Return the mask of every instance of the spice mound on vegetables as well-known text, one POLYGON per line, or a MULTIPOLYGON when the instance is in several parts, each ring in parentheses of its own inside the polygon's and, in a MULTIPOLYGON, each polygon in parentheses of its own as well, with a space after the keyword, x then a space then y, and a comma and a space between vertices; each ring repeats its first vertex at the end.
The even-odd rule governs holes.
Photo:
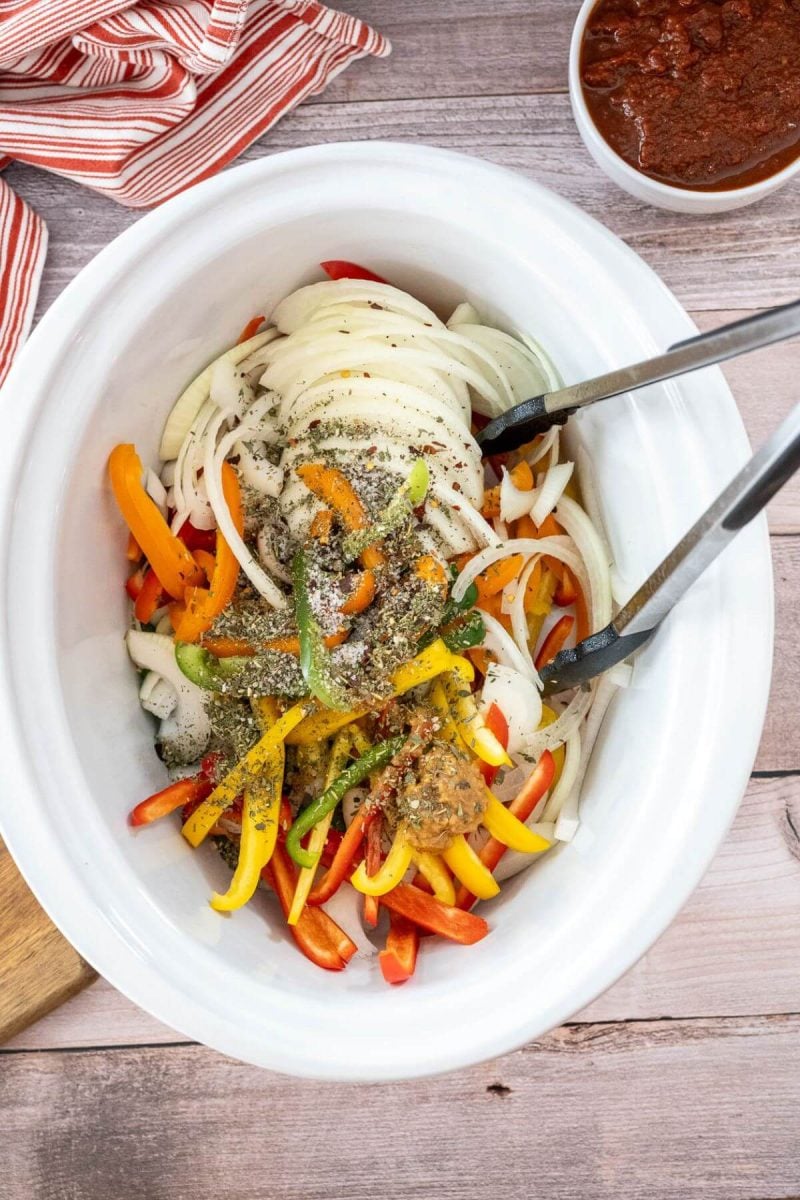
POLYGON ((582 779, 605 708, 629 669, 616 668, 584 690, 542 703, 538 671, 559 651, 611 620, 611 563, 585 449, 566 459, 563 432, 555 428, 513 454, 482 460, 474 432, 506 408, 559 383, 550 361, 531 339, 485 324, 471 304, 461 303, 446 322, 416 298, 354 263, 323 263, 329 278, 299 289, 246 325, 238 342, 203 369, 176 400, 162 433, 159 468, 143 464, 133 445, 118 445, 109 456, 109 483, 128 529, 126 589, 134 609, 126 647, 139 673, 139 701, 156 722, 153 741, 170 780, 129 815, 135 828, 175 814, 190 846, 213 843, 232 873, 225 890, 208 897, 213 910, 228 914, 271 894, 301 953, 321 969, 343 970, 354 957, 373 958, 388 984, 405 983, 417 969, 421 931, 467 946, 490 934, 490 919, 472 910, 498 893, 501 883, 577 832, 582 779))

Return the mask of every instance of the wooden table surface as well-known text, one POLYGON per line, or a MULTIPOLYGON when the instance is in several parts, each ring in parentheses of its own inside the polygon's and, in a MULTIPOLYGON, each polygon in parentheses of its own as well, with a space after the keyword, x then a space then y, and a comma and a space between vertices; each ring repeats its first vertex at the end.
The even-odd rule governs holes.
MULTIPOLYGON (((800 1196, 800 649, 796 631, 800 586, 800 479, 776 499, 770 511, 777 609, 777 645, 771 705, 752 781, 732 831, 697 892, 668 932, 624 979, 561 1029, 496 1062, 419 1084, 343 1087, 293 1081, 243 1065, 180 1038, 101 981, 0 1050, 0 1200, 219 1200, 405 1197, 657 1200, 775 1200, 800 1196)), ((572 122, 566 90, 567 48, 576 0, 350 0, 350 10, 378 25, 395 43, 391 59, 358 63, 244 155, 246 159, 320 141, 385 138, 456 148, 507 165, 558 191, 604 222, 658 271, 703 328, 800 293, 800 185, 791 185, 755 208, 703 219, 658 212, 619 192, 590 161, 572 122)), ((43 310, 83 265, 138 215, 57 177, 13 165, 5 176, 49 222, 50 248, 40 302, 43 310)), ((800 341, 734 364, 726 371, 753 441, 758 443, 797 399, 800 341)))

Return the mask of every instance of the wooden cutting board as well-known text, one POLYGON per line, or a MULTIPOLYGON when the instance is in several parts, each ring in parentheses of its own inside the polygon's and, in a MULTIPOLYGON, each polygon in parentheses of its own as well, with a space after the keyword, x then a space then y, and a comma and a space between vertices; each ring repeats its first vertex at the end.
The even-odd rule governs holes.
POLYGON ((96 972, 87 964, 61 934, 40 907, 19 873, 5 845, 0 839, 0 1044, 74 995, 97 978, 96 972))

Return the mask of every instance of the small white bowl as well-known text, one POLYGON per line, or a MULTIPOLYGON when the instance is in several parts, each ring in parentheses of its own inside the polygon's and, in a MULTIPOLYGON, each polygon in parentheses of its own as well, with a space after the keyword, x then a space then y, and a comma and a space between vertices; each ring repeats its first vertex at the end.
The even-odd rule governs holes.
POLYGON ((636 198, 659 208, 691 214, 709 214, 727 211, 753 204, 782 187, 800 172, 800 157, 780 171, 761 181, 744 187, 715 191, 691 190, 672 186, 653 179, 629 165, 609 144, 597 128, 587 106, 580 77, 580 60, 583 37, 588 19, 598 0, 584 0, 574 26, 570 49, 569 72, 569 91, 574 118, 583 142, 597 165, 620 187, 636 198))
MULTIPOLYGON (((642 358, 697 331, 685 312, 646 265, 607 230, 553 194, 491 164, 434 149, 371 142, 313 147, 267 158, 220 174, 140 219, 86 267, 43 318, 4 385, 0 449, 0 828, 39 900, 75 946, 110 982, 167 1024, 228 1054, 294 1075, 366 1081, 425 1075, 499 1055, 567 1019, 631 966, 668 924, 700 878, 732 819, 752 767, 765 709, 771 666, 771 574, 765 521, 753 522, 689 594, 637 661, 633 686, 617 696, 604 723, 586 779, 579 836, 509 883, 485 910, 492 934, 470 949, 429 938, 414 979, 402 988, 386 987, 374 962, 356 958, 340 975, 322 972, 299 954, 266 894, 227 919, 210 910, 207 897, 230 877, 212 846, 191 851, 170 819, 135 832, 125 822, 130 807, 165 783, 122 636, 130 617, 123 588, 125 531, 109 493, 106 465, 113 444, 131 440, 153 462, 164 418, 187 379, 234 339, 246 320, 320 274, 318 262, 335 257, 360 261, 447 313, 463 298, 508 327, 528 330, 546 346, 565 379, 576 380, 642 358)), ((714 369, 598 406, 573 425, 590 449, 612 549, 620 576, 635 587, 741 465, 749 449, 737 408, 721 373, 714 369)))

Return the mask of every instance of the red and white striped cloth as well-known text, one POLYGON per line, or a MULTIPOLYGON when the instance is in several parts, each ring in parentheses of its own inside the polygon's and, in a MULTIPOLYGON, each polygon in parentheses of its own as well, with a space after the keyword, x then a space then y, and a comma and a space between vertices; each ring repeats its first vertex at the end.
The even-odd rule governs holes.
MULTIPOLYGON (((317 93, 355 57, 389 54, 389 43, 365 23, 313 0, 0 0, 0 170, 16 159, 71 178, 132 207, 153 206, 221 169, 305 97, 317 93)), ((30 327, 46 250, 46 229, 42 221, 0 177, 0 384, 30 327)))

